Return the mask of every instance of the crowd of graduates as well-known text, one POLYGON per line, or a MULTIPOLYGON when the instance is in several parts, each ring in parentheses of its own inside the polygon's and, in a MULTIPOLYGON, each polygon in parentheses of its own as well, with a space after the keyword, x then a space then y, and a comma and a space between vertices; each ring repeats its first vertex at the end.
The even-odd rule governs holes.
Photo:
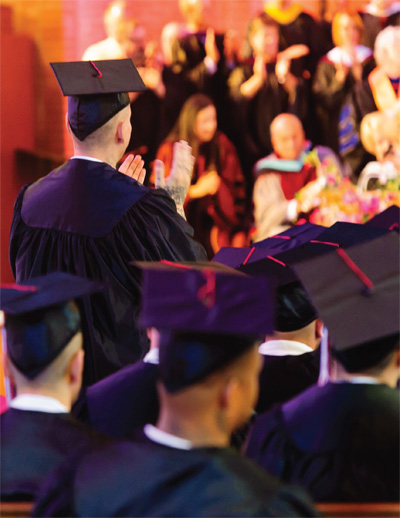
MULTIPOLYGON (((317 44, 314 37, 330 31, 291 3, 271 4, 248 25, 244 54, 239 57, 231 34, 219 35, 203 24, 198 1, 181 1, 188 26, 170 23, 162 33, 168 44, 159 70, 156 53, 141 45, 141 25, 125 16, 120 2, 105 12, 109 38, 86 49, 83 61, 50 64, 64 95, 68 97, 67 122, 75 154, 48 175, 22 188, 15 203, 8 254, 16 283, 0 286, 8 408, 0 417, 1 465, 1 501, 32 501, 32 516, 200 516, 239 517, 318 516, 320 502, 400 502, 400 406, 399 207, 394 205, 363 224, 339 222, 329 227, 296 221, 311 210, 316 192, 326 183, 320 165, 328 158, 340 175, 347 175, 345 156, 339 158, 341 133, 316 132, 312 145, 305 137, 316 129, 318 108, 331 109, 329 121, 338 120, 347 146, 360 150, 354 117, 338 107, 366 87, 384 118, 395 105, 380 107, 379 88, 398 94, 398 82, 382 68, 365 68, 373 50, 360 46, 361 15, 340 12, 333 18, 334 49, 317 44), (153 147, 132 141, 145 135, 137 129, 141 109, 147 124, 146 99, 158 110, 160 139, 153 147), (251 242, 253 175, 257 237, 251 242), (313 95, 330 101, 314 106, 313 95), (351 120, 356 131, 346 141, 351 120), (136 53, 144 62, 126 59, 136 53)), ((363 16, 371 26, 398 20, 400 6, 392 2, 386 6, 370 3, 363 16)), ((399 156, 390 126, 375 157, 399 156)), ((399 46, 397 28, 388 27, 376 37, 390 38, 399 46)), ((386 126, 386 118, 368 124, 386 126)))

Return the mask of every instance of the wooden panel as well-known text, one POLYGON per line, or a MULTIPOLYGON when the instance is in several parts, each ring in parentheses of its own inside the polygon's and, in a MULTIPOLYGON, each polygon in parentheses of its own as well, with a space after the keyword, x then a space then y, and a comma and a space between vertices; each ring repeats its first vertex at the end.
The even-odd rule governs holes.
POLYGON ((377 518, 394 517, 398 518, 400 515, 400 503, 394 503, 317 503, 316 505, 324 517, 341 518, 377 518))

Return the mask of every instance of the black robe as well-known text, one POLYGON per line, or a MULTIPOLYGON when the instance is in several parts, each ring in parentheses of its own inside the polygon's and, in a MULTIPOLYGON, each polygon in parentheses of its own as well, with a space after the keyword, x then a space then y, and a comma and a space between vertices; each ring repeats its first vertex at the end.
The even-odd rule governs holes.
POLYGON ((250 432, 245 454, 283 481, 298 484, 307 490, 316 501, 341 501, 358 502, 399 501, 399 452, 400 395, 398 391, 385 385, 338 383, 329 383, 323 387, 314 386, 284 405, 275 407, 269 412, 259 417, 250 432))
POLYGON ((260 383, 259 397, 256 407, 257 413, 263 413, 270 409, 274 404, 286 402, 317 382, 319 374, 320 352, 319 347, 317 350, 299 355, 272 356, 268 355, 264 355, 264 363, 259 377, 260 383))
POLYGON ((375 157, 366 151, 363 146, 360 139, 360 128, 361 122, 364 116, 374 111, 378 111, 368 79, 368 78, 356 83, 349 93, 342 106, 339 118, 339 149, 342 160, 349 165, 351 169, 353 180, 357 180, 362 170, 368 162, 375 160, 375 157))
POLYGON ((263 85, 253 98, 245 98, 240 92, 241 85, 253 76, 253 65, 250 63, 236 68, 231 73, 228 82, 231 98, 234 103, 234 124, 239 137, 234 143, 237 149, 247 181, 251 186, 252 174, 252 169, 256 161, 269 154, 273 151, 270 136, 270 124, 275 117, 282 113, 292 113, 304 121, 307 114, 307 93, 304 86, 304 81, 300 78, 298 82, 294 99, 290 100, 288 94, 275 75, 275 63, 266 64, 267 72, 267 77, 263 85))
MULTIPOLYGON (((313 82, 313 91, 315 98, 315 108, 322 132, 319 139, 320 143, 329 147, 337 153, 339 152, 338 131, 339 133, 339 118, 341 109, 346 97, 354 87, 356 83, 351 70, 342 84, 336 78, 336 68, 334 63, 326 56, 319 61, 313 82)), ((362 64, 363 70, 362 75, 362 79, 366 79, 375 66, 375 62, 372 57, 365 60, 362 64)))
POLYGON ((374 48, 375 40, 379 32, 388 26, 400 26, 400 11, 399 11, 386 17, 386 16, 381 17, 365 12, 361 12, 359 13, 362 19, 364 27, 363 38, 363 44, 367 46, 373 50, 374 48))
POLYGON ((141 185, 131 178, 118 172, 109 165, 80 159, 73 159, 43 178, 21 190, 15 204, 10 239, 10 261, 17 283, 53 271, 62 271, 107 282, 107 289, 79 301, 83 317, 84 347, 86 352, 84 377, 85 385, 92 384, 122 367, 138 360, 148 351, 148 341, 145 330, 139 329, 137 324, 140 298, 140 270, 130 263, 136 260, 150 260, 193 261, 206 258, 201 246, 192 239, 193 230, 176 211, 175 203, 163 189, 153 190, 141 185))
POLYGON ((159 404, 156 386, 156 380, 158 376, 158 365, 141 361, 124 368, 86 389, 80 405, 76 407, 76 417, 94 429, 116 439, 126 439, 133 436, 135 429, 141 428, 148 423, 155 424, 158 418, 159 404))
POLYGON ((240 457, 230 449, 216 448, 202 448, 190 450, 180 450, 155 443, 144 437, 133 443, 120 443, 100 450, 84 458, 77 468, 67 465, 51 478, 37 502, 33 516, 76 516, 93 517, 104 516, 177 517, 181 516, 202 517, 211 516, 220 517, 233 516, 238 517, 319 516, 305 495, 299 489, 286 487, 264 473, 246 459, 240 457))
POLYGON ((27 411, 10 408, 0 416, 1 470, 1 475, 0 479, 2 500, 30 500, 34 498, 45 478, 68 458, 73 455, 81 454, 88 449, 102 443, 106 439, 94 432, 66 413, 49 413, 37 411, 27 411))

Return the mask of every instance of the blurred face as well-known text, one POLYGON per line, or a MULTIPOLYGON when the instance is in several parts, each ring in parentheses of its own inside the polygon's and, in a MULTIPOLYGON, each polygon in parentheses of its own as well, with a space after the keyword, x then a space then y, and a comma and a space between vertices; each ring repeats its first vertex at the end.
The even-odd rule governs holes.
POLYGON ((279 46, 279 34, 277 28, 268 26, 263 26, 256 30, 253 34, 249 36, 250 43, 253 49, 254 54, 260 55, 261 54, 269 58, 274 58, 278 54, 279 46))
POLYGON ((146 33, 145 27, 141 25, 138 25, 131 30, 129 37, 124 42, 124 47, 127 57, 131 58, 137 67, 144 66, 145 64, 146 33))
POLYGON ((342 47, 348 47, 352 48, 358 45, 360 41, 360 33, 356 25, 351 17, 347 15, 343 15, 339 20, 338 27, 338 37, 342 47))
POLYGON ((276 125, 271 135, 271 139, 274 151, 281 158, 289 160, 294 160, 298 158, 303 150, 305 141, 304 131, 299 121, 291 119, 287 119, 276 125))
POLYGON ((214 136, 217 129, 217 116, 215 107, 212 105, 210 105, 205 108, 199 111, 196 117, 194 128, 194 133, 197 138, 201 143, 210 142, 214 136))

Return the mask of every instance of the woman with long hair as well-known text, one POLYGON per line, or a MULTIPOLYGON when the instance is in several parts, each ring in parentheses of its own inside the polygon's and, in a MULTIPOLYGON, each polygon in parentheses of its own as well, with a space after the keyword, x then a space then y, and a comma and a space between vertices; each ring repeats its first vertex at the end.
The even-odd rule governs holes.
POLYGON ((172 162, 173 146, 176 141, 186 140, 191 147, 195 162, 192 180, 184 205, 187 220, 193 226, 196 238, 202 243, 211 259, 221 246, 245 246, 248 242, 248 231, 250 220, 246 212, 245 181, 235 148, 228 138, 217 129, 217 118, 215 105, 210 98, 202 94, 195 94, 188 99, 183 106, 175 126, 157 152, 157 158, 165 163, 165 177, 169 175, 172 162))

